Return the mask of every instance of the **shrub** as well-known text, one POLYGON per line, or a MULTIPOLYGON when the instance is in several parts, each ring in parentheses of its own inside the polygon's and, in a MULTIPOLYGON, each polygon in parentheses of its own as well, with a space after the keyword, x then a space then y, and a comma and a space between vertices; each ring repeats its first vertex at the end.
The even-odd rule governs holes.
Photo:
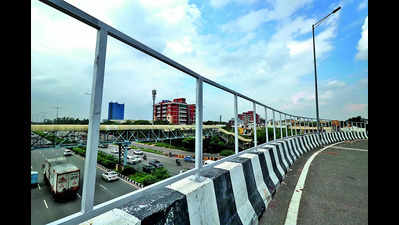
POLYGON ((154 170, 152 174, 153 175, 157 178, 157 181, 161 181, 162 180, 170 177, 169 173, 168 172, 165 168, 158 168, 154 170))
POLYGON ((153 175, 142 172, 138 172, 128 177, 131 179, 146 186, 147 185, 153 184, 153 183, 157 182, 157 178, 153 175))
POLYGON ((220 153, 221 156, 227 156, 235 154, 235 152, 234 151, 229 149, 224 149, 226 150, 222 150, 220 153))
POLYGON ((122 169, 121 174, 126 175, 124 176, 128 176, 136 173, 137 171, 137 170, 130 166, 125 166, 123 170, 122 169))

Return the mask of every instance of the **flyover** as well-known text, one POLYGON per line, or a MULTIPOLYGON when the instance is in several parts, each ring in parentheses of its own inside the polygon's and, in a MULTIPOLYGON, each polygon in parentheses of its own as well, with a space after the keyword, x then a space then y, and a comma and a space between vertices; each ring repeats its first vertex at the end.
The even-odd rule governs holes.
MULTIPOLYGON (((97 30, 97 35, 94 61, 89 120, 89 124, 87 128, 87 144, 84 179, 82 193, 81 210, 68 216, 49 223, 57 224, 132 224, 258 224, 258 220, 268 207, 271 200, 280 187, 287 173, 292 165, 307 152, 319 149, 330 144, 343 142, 348 140, 367 139, 367 134, 364 129, 355 131, 338 131, 330 128, 331 132, 307 133, 301 136, 299 128, 290 134, 274 140, 269 139, 266 131, 266 143, 257 143, 256 124, 254 124, 254 147, 238 152, 237 117, 237 97, 253 104, 253 115, 256 119, 256 107, 264 110, 267 122, 268 111, 272 113, 274 138, 276 131, 275 114, 278 113, 282 117, 301 122, 312 124, 319 119, 282 112, 267 105, 209 79, 197 73, 136 40, 111 26, 64 1, 58 0, 39 0, 42 2, 72 17, 97 30), (99 140, 102 96, 103 92, 107 37, 111 37, 156 59, 174 68, 195 79, 196 86, 195 161, 195 168, 133 192, 115 198, 103 203, 94 205, 93 200, 96 181, 96 157, 99 140), (203 83, 208 84, 230 94, 234 97, 235 138, 235 154, 205 166, 202 163, 202 146, 204 126, 202 121, 203 115, 203 83)), ((284 128, 287 134, 288 127, 279 126, 282 136, 284 128)))

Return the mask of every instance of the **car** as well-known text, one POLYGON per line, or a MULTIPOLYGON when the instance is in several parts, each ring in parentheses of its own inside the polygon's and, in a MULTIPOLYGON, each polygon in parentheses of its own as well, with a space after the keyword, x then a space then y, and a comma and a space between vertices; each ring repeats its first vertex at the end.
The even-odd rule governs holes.
POLYGON ((110 181, 117 180, 120 178, 118 178, 118 174, 114 171, 107 171, 109 172, 105 172, 102 174, 102 178, 106 181, 110 181))
POLYGON ((150 165, 144 165, 142 168, 143 172, 149 173, 153 173, 151 172, 156 169, 154 166, 150 165))
POLYGON ((179 174, 183 173, 189 170, 187 169, 183 169, 179 171, 179 174))
POLYGON ((133 156, 129 155, 127 157, 127 163, 135 165, 136 164, 141 162, 143 160, 139 157, 137 156, 133 156))
POLYGON ((108 144, 99 144, 99 146, 97 147, 102 148, 107 148, 108 146, 108 144))
POLYGON ((113 148, 111 151, 112 154, 119 154, 119 149, 113 148))
POLYGON ((192 156, 186 156, 185 158, 184 156, 184 161, 191 162, 193 162, 194 164, 195 160, 192 156))
POLYGON ((215 162, 216 161, 210 160, 205 160, 204 163, 204 165, 207 165, 215 162))
POLYGON ((139 150, 138 151, 137 149, 132 152, 136 155, 143 155, 143 152, 139 150))
POLYGON ((155 166, 153 167, 159 168, 163 167, 163 165, 160 161, 156 160, 151 160, 149 163, 149 164, 155 166))
POLYGON ((68 149, 64 150, 64 154, 63 152, 64 156, 71 156, 72 155, 72 151, 68 149))

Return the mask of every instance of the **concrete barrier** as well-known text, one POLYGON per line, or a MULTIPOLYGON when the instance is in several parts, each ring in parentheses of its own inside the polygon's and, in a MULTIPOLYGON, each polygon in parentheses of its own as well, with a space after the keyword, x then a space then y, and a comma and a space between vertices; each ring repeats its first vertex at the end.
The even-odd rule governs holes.
MULTIPOLYGON (((228 225, 232 224, 257 225, 259 217, 263 214, 287 173, 289 169, 304 153, 314 150, 323 144, 340 142, 352 138, 363 138, 362 134, 357 135, 349 132, 320 133, 321 142, 317 139, 317 134, 307 134, 299 136, 286 138, 259 145, 257 149, 234 157, 212 167, 204 167, 201 172, 202 181, 194 181, 194 175, 176 181, 164 187, 142 189, 140 194, 131 201, 124 205, 89 220, 82 224, 104 225, 109 224, 133 224, 137 225, 152 224, 164 224, 175 225, 180 224, 203 225, 228 225)), ((136 185, 142 185, 122 175, 121 177, 136 185)))

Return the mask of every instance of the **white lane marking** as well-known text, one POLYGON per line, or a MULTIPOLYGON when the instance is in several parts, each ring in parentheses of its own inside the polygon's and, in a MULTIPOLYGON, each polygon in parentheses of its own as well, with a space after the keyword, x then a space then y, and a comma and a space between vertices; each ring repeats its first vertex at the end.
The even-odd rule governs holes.
POLYGON ((79 193, 78 192, 77 195, 80 199, 81 197, 79 193))
POLYGON ((345 150, 360 151, 368 152, 368 150, 362 149, 353 148, 349 148, 337 146, 333 147, 333 148, 345 150))
POLYGON ((98 185, 103 188, 105 190, 109 191, 106 187, 101 184, 98 185))
POLYGON ((48 207, 48 206, 46 202, 46 200, 43 200, 46 207, 47 209, 48 207))
POLYGON ((303 168, 294 191, 292 197, 290 201, 288 210, 284 225, 295 225, 297 224, 297 220, 300 202, 301 197, 305 182, 309 167, 314 158, 322 151, 335 145, 338 144, 343 143, 341 142, 339 143, 332 144, 321 149, 316 152, 308 159, 303 168))
POLYGON ((39 183, 37 183, 39 191, 41 189, 39 183))

